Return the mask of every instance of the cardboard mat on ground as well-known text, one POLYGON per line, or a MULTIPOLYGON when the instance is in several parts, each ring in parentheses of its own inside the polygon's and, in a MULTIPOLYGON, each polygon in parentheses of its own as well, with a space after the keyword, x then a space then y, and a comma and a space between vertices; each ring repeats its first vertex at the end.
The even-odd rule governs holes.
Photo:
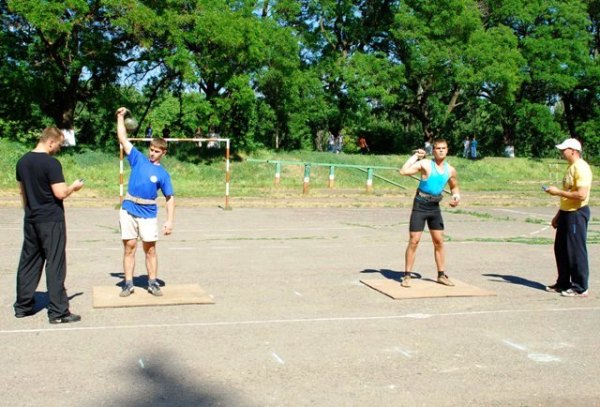
POLYGON ((360 281, 364 284, 394 299, 408 299, 423 298, 446 297, 483 296, 496 296, 494 292, 482 289, 465 283, 458 280, 452 279, 455 286, 447 286, 440 284, 433 280, 429 279, 411 279, 411 287, 402 287, 400 282, 396 280, 386 279, 366 279, 360 281))
POLYGON ((121 287, 117 286, 101 286, 93 287, 93 308, 128 307, 171 305, 208 304, 214 304, 213 299, 197 284, 169 284, 161 288, 163 296, 158 297, 148 293, 145 287, 135 287, 134 293, 127 297, 120 297, 121 287))

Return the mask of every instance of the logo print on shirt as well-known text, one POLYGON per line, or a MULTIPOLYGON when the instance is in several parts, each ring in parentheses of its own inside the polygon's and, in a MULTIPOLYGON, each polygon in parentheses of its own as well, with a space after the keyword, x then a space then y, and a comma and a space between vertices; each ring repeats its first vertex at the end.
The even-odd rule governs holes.
POLYGON ((158 180, 156 176, 154 175, 153 174, 150 178, 150 180, 152 183, 156 183, 158 180))

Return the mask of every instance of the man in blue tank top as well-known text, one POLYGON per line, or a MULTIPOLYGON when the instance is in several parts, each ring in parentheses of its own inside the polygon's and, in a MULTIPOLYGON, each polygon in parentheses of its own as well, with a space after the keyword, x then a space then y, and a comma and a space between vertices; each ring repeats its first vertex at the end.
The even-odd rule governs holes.
POLYGON ((437 138, 433 143, 433 160, 424 160, 426 153, 423 149, 417 150, 404 164, 399 172, 403 175, 413 176, 419 172, 420 176, 419 185, 413 203, 409 227, 409 242, 405 254, 405 273, 402 283, 402 287, 410 287, 410 278, 416 256, 416 252, 426 223, 430 232, 434 247, 434 255, 438 273, 437 282, 447 286, 454 285, 445 273, 445 258, 443 233, 444 225, 439 203, 443 197, 444 187, 448 184, 451 190, 452 198, 449 205, 455 207, 459 204, 460 198, 456 169, 445 161, 448 151, 447 141, 437 138))
POLYGON ((169 173, 160 165, 160 161, 167 152, 167 142, 161 138, 152 139, 147 157, 134 147, 128 139, 124 119, 127 109, 122 107, 117 110, 117 134, 131 167, 127 193, 120 211, 120 221, 121 235, 124 247, 124 253, 123 266, 125 279, 120 296, 125 298, 134 292, 133 279, 135 264, 135 256, 138 238, 142 241, 148 278, 148 292, 156 297, 162 294, 157 278, 157 264, 156 244, 159 234, 157 216, 158 210, 156 199, 160 189, 166 200, 166 212, 167 219, 163 226, 163 233, 169 236, 172 232, 175 206, 174 199, 174 192, 169 173))

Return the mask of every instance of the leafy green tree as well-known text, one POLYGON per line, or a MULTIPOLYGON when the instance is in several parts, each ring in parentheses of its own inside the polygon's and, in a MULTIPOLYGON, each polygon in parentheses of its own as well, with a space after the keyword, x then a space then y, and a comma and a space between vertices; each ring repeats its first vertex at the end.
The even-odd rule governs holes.
POLYGON ((545 150, 551 149, 553 142, 563 137, 560 130, 572 137, 579 137, 577 128, 581 118, 576 108, 577 102, 583 92, 589 91, 590 79, 596 63, 590 56, 590 47, 593 39, 587 29, 590 20, 584 2, 577 0, 544 0, 533 2, 518 0, 486 1, 489 12, 488 24, 500 27, 505 26, 511 29, 518 41, 520 51, 526 62, 522 69, 524 77, 516 99, 516 105, 507 104, 506 109, 510 118, 503 123, 510 128, 509 132, 514 134, 521 129, 516 137, 523 146, 541 146, 530 149, 529 153, 536 156, 544 154, 545 150), (541 115, 546 119, 555 121, 559 126, 551 126, 552 131, 537 120, 541 115), (533 130, 544 128, 549 131, 542 133, 533 130), (540 114, 545 109, 549 114, 540 114), (538 114, 531 115, 532 110, 538 114))
POLYGON ((60 128, 73 128, 75 113, 79 103, 89 99, 106 84, 115 82, 120 69, 124 66, 132 44, 127 33, 112 24, 113 19, 127 11, 127 3, 111 9, 109 2, 73 0, 66 1, 6 0, 4 10, 7 14, 2 18, 2 32, 8 42, 5 52, 7 68, 14 69, 18 74, 9 79, 12 86, 29 101, 34 104, 60 128))
POLYGON ((469 47, 477 47, 471 42, 477 38, 475 34, 482 30, 480 15, 473 1, 463 0, 446 0, 434 2, 423 2, 415 0, 403 2, 395 17, 395 25, 391 32, 393 36, 393 56, 396 61, 404 66, 405 88, 395 109, 408 111, 419 122, 422 140, 427 141, 441 134, 441 130, 445 128, 449 118, 464 102, 470 96, 467 92, 472 80, 471 75, 473 71, 472 61, 467 58, 469 47))

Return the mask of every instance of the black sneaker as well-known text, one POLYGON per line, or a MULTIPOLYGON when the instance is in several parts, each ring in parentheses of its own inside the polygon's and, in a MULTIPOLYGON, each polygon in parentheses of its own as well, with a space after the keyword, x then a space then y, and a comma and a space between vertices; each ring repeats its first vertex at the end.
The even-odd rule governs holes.
POLYGON ((158 283, 153 283, 155 284, 150 284, 148 287, 148 292, 155 296, 162 296, 163 294, 158 283))
POLYGON ((35 313, 32 309, 31 311, 17 312, 15 313, 15 317, 18 318, 23 318, 34 315, 35 313))
POLYGON ((546 286, 545 289, 547 292, 551 292, 560 293, 565 290, 566 289, 564 289, 556 284, 552 284, 554 285, 546 286))
POLYGON ((77 322, 81 320, 81 316, 79 315, 73 314, 71 313, 67 315, 62 317, 61 317, 49 319, 50 324, 61 324, 68 323, 77 322))

